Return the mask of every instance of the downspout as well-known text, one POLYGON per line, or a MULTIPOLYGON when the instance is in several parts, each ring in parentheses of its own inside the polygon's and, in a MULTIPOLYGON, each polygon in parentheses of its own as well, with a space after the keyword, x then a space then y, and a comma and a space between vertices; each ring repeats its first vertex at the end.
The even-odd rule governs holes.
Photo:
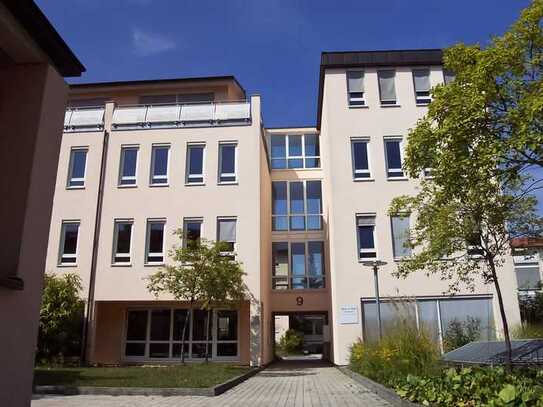
POLYGON ((94 229, 91 265, 86 309, 82 333, 80 361, 82 365, 86 363, 87 355, 89 325, 94 316, 94 302, 95 286, 99 239, 103 200, 103 196, 105 177, 107 162, 107 153, 108 147, 109 131, 105 129, 103 141, 99 182, 94 229))

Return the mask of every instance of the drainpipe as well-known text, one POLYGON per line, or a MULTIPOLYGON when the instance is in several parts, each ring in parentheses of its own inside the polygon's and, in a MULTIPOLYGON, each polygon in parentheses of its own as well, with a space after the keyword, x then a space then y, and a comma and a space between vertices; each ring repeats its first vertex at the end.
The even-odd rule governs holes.
POLYGON ((89 329, 89 325, 94 316, 94 300, 97 260, 100 229, 102 210, 104 186, 105 179, 109 132, 108 130, 105 130, 103 140, 100 172, 98 192, 96 209, 92 251, 92 255, 87 302, 82 333, 80 363, 85 364, 87 360, 87 352, 89 329))

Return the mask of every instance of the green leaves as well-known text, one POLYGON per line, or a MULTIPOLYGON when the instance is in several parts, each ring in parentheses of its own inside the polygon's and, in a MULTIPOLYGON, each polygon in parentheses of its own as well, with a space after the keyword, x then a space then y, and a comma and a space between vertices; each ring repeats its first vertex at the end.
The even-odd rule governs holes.
POLYGON ((511 384, 506 384, 503 388, 499 393, 498 395, 501 400, 505 403, 510 403, 514 401, 517 396, 517 392, 515 386, 511 384))

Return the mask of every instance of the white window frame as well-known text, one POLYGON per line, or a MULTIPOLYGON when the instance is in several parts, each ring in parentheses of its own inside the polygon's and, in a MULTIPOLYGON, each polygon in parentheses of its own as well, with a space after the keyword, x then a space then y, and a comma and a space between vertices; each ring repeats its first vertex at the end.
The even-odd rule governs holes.
POLYGON ((61 266, 77 266, 77 262, 79 249, 80 239, 80 234, 81 220, 63 220, 61 223, 61 229, 59 250, 58 265, 61 266), (76 249, 74 254, 65 254, 64 250, 66 235, 66 225, 75 223, 78 227, 77 232, 76 249), (75 259, 75 262, 65 262, 64 259, 75 259))
MULTIPOLYGON (((121 145, 120 162, 119 175, 118 186, 123 188, 130 187, 137 187, 137 181, 139 162, 139 145, 121 145), (128 176, 123 174, 125 157, 125 150, 136 150, 136 161, 135 176, 128 176), (134 181, 134 183, 123 184, 124 180, 129 181, 134 181)), ((155 169, 154 168, 154 161, 153 166, 151 170, 155 169)), ((169 162, 169 156, 168 159, 169 162)))
POLYGON ((68 189, 84 189, 85 187, 86 178, 88 162, 88 158, 89 146, 79 146, 77 147, 72 147, 70 150, 69 160, 68 177, 66 187, 68 189), (73 176, 74 160, 74 156, 76 152, 80 152, 85 151, 85 161, 84 176, 81 178, 74 178, 73 176), (72 182, 82 182, 82 185, 71 185, 72 182))
POLYGON ((351 92, 349 88, 349 72, 362 72, 362 80, 364 84, 364 90, 365 88, 365 70, 361 69, 346 69, 347 90, 348 104, 350 108, 356 108, 367 107, 365 98, 366 94, 365 90, 362 92, 351 92), (355 97, 351 95, 357 93, 362 93, 362 97, 355 97), (360 104, 356 104, 357 101, 360 104))
POLYGON ((413 88, 415 97, 416 105, 425 106, 431 103, 432 99, 431 94, 431 69, 428 67, 417 67, 413 68, 411 72, 412 76, 413 88), (415 83, 415 71, 422 71, 424 70, 428 71, 428 80, 430 85, 430 89, 428 92, 422 91, 417 91, 415 83), (427 93, 427 95, 419 95, 419 93, 427 93))
POLYGON ((398 95, 396 87, 396 81, 397 73, 396 69, 392 68, 385 68, 381 69, 378 69, 377 72, 378 89, 379 93, 379 99, 381 107, 398 106, 399 106, 398 99, 398 95), (379 81, 379 73, 382 72, 386 72, 389 71, 394 72, 394 78, 393 76, 394 84, 394 92, 396 97, 394 100, 390 99, 383 99, 381 92, 381 89, 379 81), (389 103, 389 102, 393 102, 394 103, 389 103))
POLYGON ((372 165, 371 165, 370 142, 370 137, 352 137, 350 141, 351 154, 352 168, 353 180, 358 181, 369 181, 373 180, 371 171, 372 165), (358 143, 366 143, 366 149, 368 166, 368 170, 361 170, 355 168, 355 163, 354 144, 358 143), (368 177, 357 177, 357 174, 368 174, 368 177))
POLYGON ((396 256, 394 243, 395 233, 394 234, 393 218, 397 217, 402 218, 408 218, 409 220, 409 227, 408 231, 407 241, 409 241, 409 234, 411 230, 411 214, 406 212, 401 212, 403 213, 399 213, 391 214, 389 217, 391 234, 393 259, 396 261, 400 261, 405 257, 409 257, 409 255, 401 256, 396 256))
POLYGON ((225 242, 232 243, 233 243, 233 250, 231 251, 225 251, 220 253, 223 255, 232 255, 232 252, 237 252, 237 234, 238 220, 236 216, 219 216, 218 218, 217 216, 216 227, 216 231, 217 239, 215 240, 219 241, 220 233, 220 227, 219 229, 220 222, 225 220, 228 221, 233 221, 235 222, 236 230, 236 240, 232 242, 231 241, 227 241, 225 242))
POLYGON ((188 239, 186 238, 187 230, 187 224, 190 223, 199 223, 200 225, 200 239, 202 239, 204 235, 204 218, 202 217, 184 217, 183 220, 183 232, 182 247, 186 248, 187 247, 188 239))
MULTIPOLYGON (((273 219, 279 217, 287 217, 288 221, 288 227, 286 230, 271 230, 274 233, 284 233, 289 232, 296 233, 317 232, 323 230, 323 210, 324 204, 323 195, 323 184, 321 179, 295 179, 291 180, 273 180, 273 182, 285 182, 287 185, 287 215, 276 215, 272 214, 272 229, 273 229, 273 219), (311 214, 307 212, 307 181, 308 182, 317 181, 321 182, 321 210, 320 214, 311 214), (290 183, 295 183, 300 181, 303 185, 303 201, 304 209, 303 213, 292 214, 290 210, 290 183), (320 229, 307 229, 308 221, 307 223, 308 216, 320 216, 320 229), (291 229, 291 217, 300 217, 304 216, 304 229, 291 229)), ((273 193, 272 195, 272 207, 273 205, 273 193)))
POLYGON ((169 144, 153 144, 152 147, 150 175, 150 186, 168 186, 169 184, 170 163, 171 145, 169 144), (156 151, 156 150, 160 149, 167 149, 167 158, 166 175, 155 175, 154 172, 155 167, 156 151), (166 180, 166 183, 158 183, 154 180, 166 180))
POLYGON ((385 136, 384 139, 383 144, 385 156, 385 164, 386 176, 388 180, 396 180, 398 179, 403 180, 407 179, 405 172, 403 169, 404 157, 404 142, 402 136, 385 136), (401 163, 401 168, 390 168, 386 143, 389 142, 393 142, 395 141, 399 142, 400 157, 401 163), (402 174, 397 176, 390 176, 389 173, 402 174))
POLYGON ((113 243, 112 260, 112 264, 115 265, 130 266, 132 263, 133 239, 134 227, 134 220, 127 218, 114 219, 114 232, 113 243), (118 245, 119 224, 131 224, 130 241, 129 253, 117 253, 118 245), (126 258, 129 260, 125 262, 117 262, 115 258, 126 258))
MULTIPOLYGON (((238 145, 237 141, 220 141, 219 144, 219 149, 218 172, 218 184, 238 184, 238 145), (223 149, 225 146, 229 147, 234 146, 234 173, 222 173, 223 149), (232 177, 235 179, 231 181, 223 181, 221 177, 232 177)), ((205 153, 205 147, 204 149, 204 155, 205 153)))
POLYGON ((148 218, 146 222, 146 233, 145 256, 145 265, 161 265, 165 264, 165 257, 166 235, 166 218, 148 218), (150 238, 151 224, 154 223, 163 223, 163 233, 162 252, 150 252, 150 238), (162 261, 148 261, 148 257, 157 257, 162 256, 162 261))
POLYGON ((206 155, 206 142, 189 142, 186 146, 186 167, 185 174, 186 172, 185 183, 187 185, 204 185, 206 181, 205 177, 206 155), (190 174, 190 150, 194 147, 202 147, 202 174, 190 174), (201 177, 202 181, 191 181, 191 179, 196 179, 201 177))
POLYGON ((357 246, 357 254, 358 262, 369 261, 373 259, 378 259, 378 252, 379 254, 376 228, 377 230, 377 218, 376 213, 360 213, 356 214, 355 221, 356 232, 357 246), (361 248, 361 244, 359 234, 358 218, 373 218, 373 239, 374 245, 373 249, 369 248, 361 248), (361 257, 361 253, 373 253, 376 255, 372 257, 361 257))
MULTIPOLYGON (((178 362, 180 357, 173 357, 173 344, 181 344, 181 340, 173 340, 174 314, 175 310, 184 310, 188 313, 189 309, 180 307, 154 306, 149 307, 141 307, 127 308, 124 317, 121 355, 122 361, 133 362, 151 361, 178 362), (150 340, 152 317, 152 310, 170 310, 170 334, 168 340, 150 340), (132 311, 147 311, 147 317, 146 336, 145 340, 127 340, 128 324, 128 314, 132 311), (169 343, 169 358, 151 358, 149 355, 150 349, 150 345, 156 343, 169 343), (126 345, 129 343, 141 343, 145 344, 144 356, 126 356, 126 345)), ((241 333, 241 314, 239 309, 229 309, 220 307, 213 310, 211 314, 212 326, 210 340, 211 360, 216 361, 230 361, 235 362, 241 359, 240 351, 241 333), (219 340, 217 333, 217 314, 221 311, 235 311, 237 314, 237 340, 219 340), (218 345, 223 343, 237 343, 237 356, 217 356, 218 345)), ((194 312, 194 308, 187 327, 189 332, 188 337, 184 344, 188 347, 188 353, 185 360, 194 361, 200 361, 204 358, 197 358, 192 356, 192 345, 201 343, 206 344, 205 340, 192 340, 193 332, 194 312)))
POLYGON ((320 135, 317 133, 296 133, 284 134, 280 133, 270 134, 270 150, 271 152, 271 139, 274 137, 281 136, 284 138, 285 146, 285 157, 273 158, 270 153, 270 161, 273 163, 274 160, 285 160, 285 168, 281 168, 273 169, 274 171, 289 170, 298 170, 307 169, 312 170, 321 168, 321 156, 310 156, 306 155, 305 146, 305 142, 306 136, 316 136, 319 144, 319 152, 320 150, 320 135), (301 136, 301 141, 302 155, 290 155, 290 145, 289 141, 291 136, 301 136), (302 160, 302 166, 298 168, 289 168, 289 160, 302 160), (307 159, 314 159, 318 160, 319 165, 316 167, 309 167, 305 164, 307 159))
MULTIPOLYGON (((274 281, 284 279, 286 276, 274 276, 273 273, 274 263, 271 264, 271 287, 274 292, 280 291, 315 290, 321 290, 326 289, 327 278, 326 277, 326 256, 325 252, 326 250, 324 240, 320 239, 294 240, 283 239, 283 240, 272 241, 272 247, 274 243, 287 243, 288 256, 287 263, 287 288, 283 289, 278 289, 274 288, 274 281), (309 243, 311 242, 322 243, 322 250, 323 262, 322 266, 323 272, 322 277, 323 283, 323 287, 319 288, 313 288, 309 287, 309 280, 311 276, 309 273, 309 243), (294 276, 292 273, 292 244, 296 243, 300 243, 304 244, 304 276, 294 276), (292 280, 295 278, 305 278, 305 283, 303 288, 293 288, 292 280)), ((272 262, 273 260, 273 248, 272 249, 272 262)))

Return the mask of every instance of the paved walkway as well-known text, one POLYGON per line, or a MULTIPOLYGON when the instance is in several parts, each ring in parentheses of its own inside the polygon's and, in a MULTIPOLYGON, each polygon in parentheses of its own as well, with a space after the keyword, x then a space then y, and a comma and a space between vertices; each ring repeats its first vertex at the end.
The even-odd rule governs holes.
POLYGON ((252 407, 263 406, 283 407, 292 406, 309 406, 313 407, 322 406, 391 406, 388 403, 333 367, 319 363, 311 362, 302 363, 298 362, 283 362, 272 366, 227 392, 215 397, 177 396, 173 397, 141 396, 34 396, 31 407, 73 407, 77 406, 94 407, 171 407, 175 406, 190 407, 219 406, 230 407, 248 406, 252 407))

